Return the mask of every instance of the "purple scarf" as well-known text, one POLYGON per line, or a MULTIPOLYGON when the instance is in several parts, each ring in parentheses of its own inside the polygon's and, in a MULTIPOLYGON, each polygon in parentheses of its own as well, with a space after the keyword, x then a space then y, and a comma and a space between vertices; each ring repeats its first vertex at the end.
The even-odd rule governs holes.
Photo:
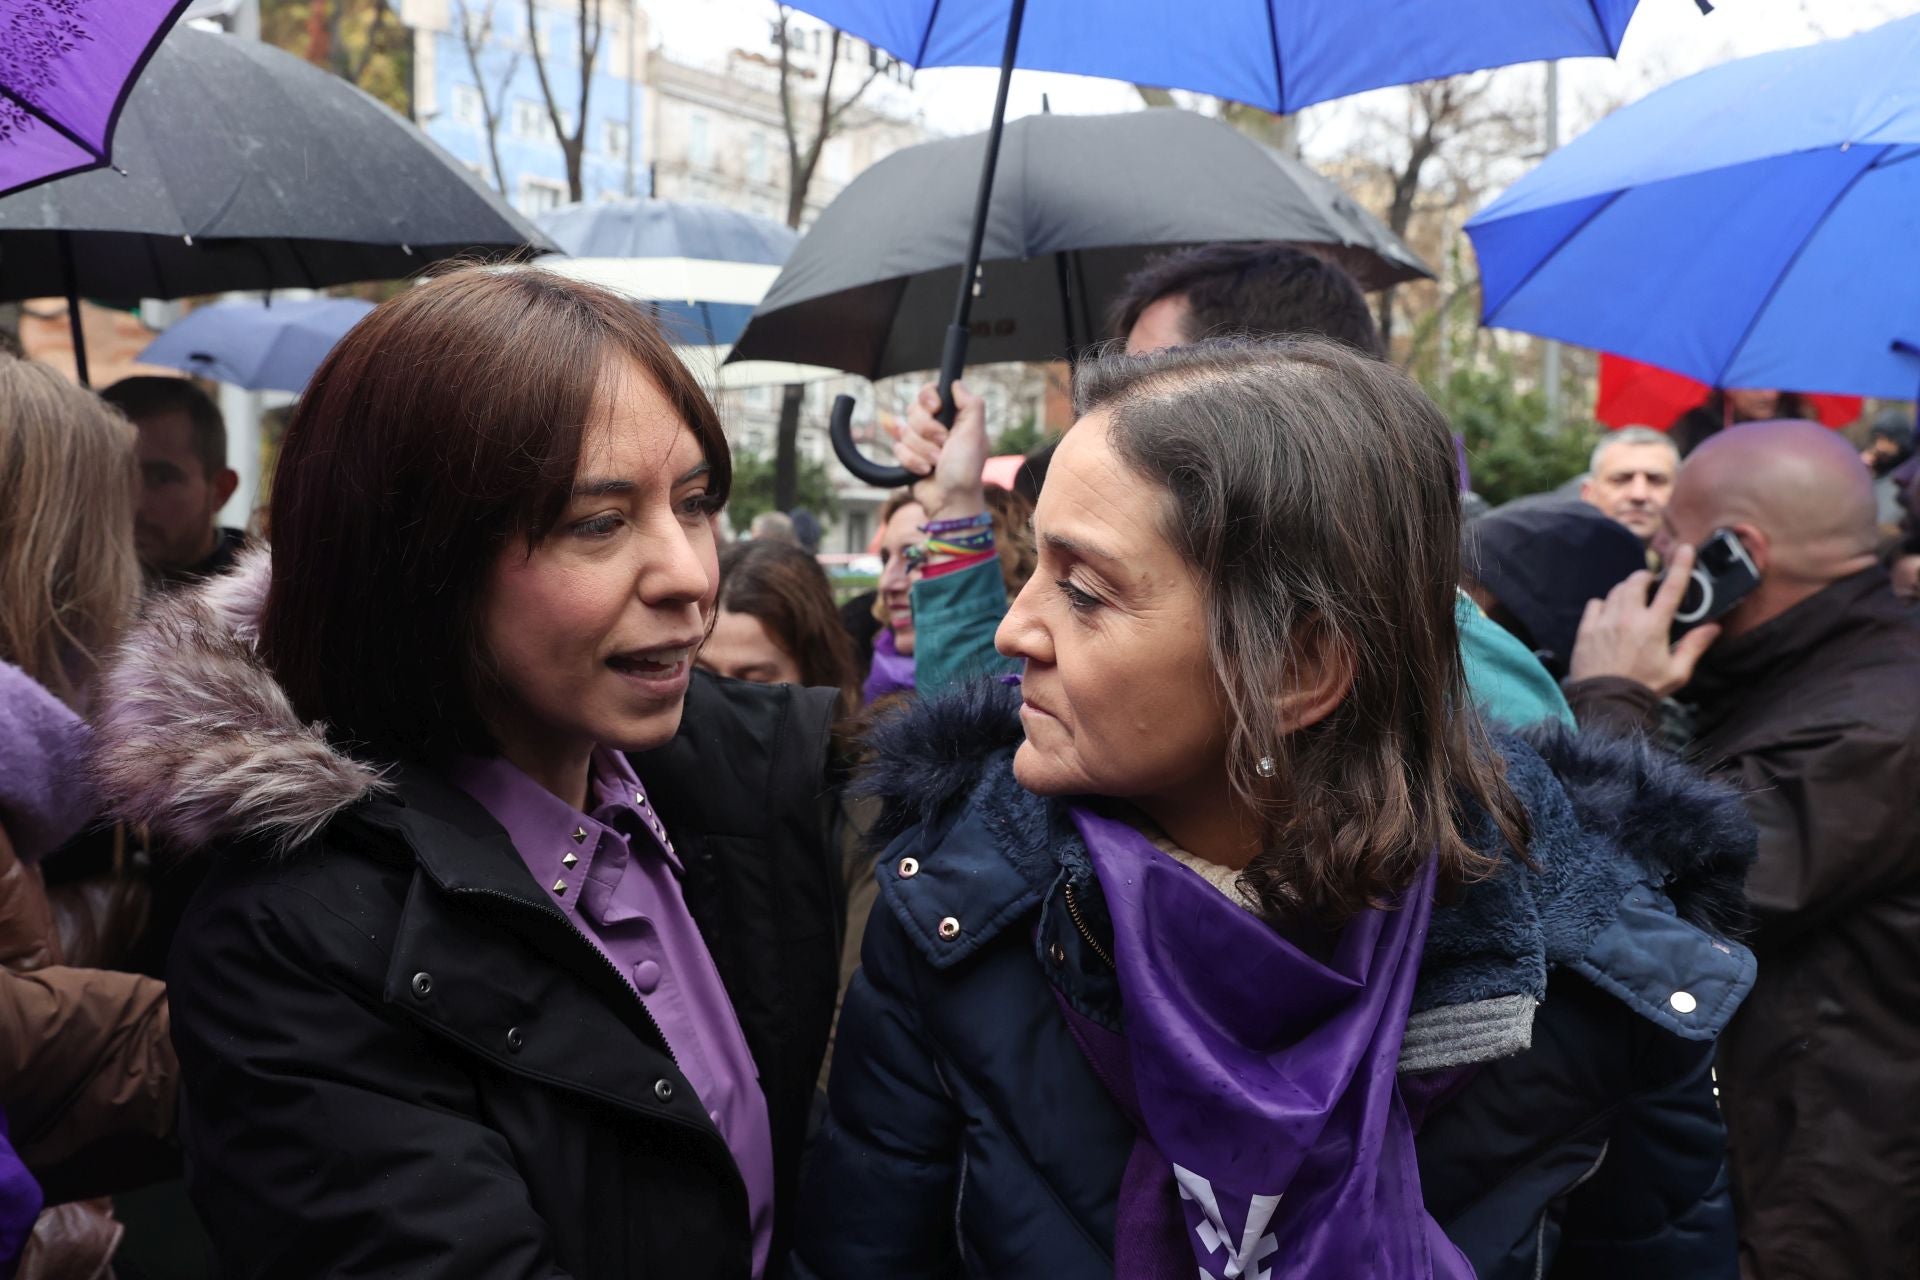
POLYGON ((875 640, 871 668, 862 690, 864 701, 869 704, 886 695, 902 691, 910 693, 915 691, 915 674, 914 657, 898 653, 893 632, 890 628, 881 631, 875 640))
POLYGON ((1431 912, 1433 866, 1408 890, 1400 909, 1363 911, 1345 925, 1327 962, 1311 957, 1123 823, 1075 806, 1073 819, 1088 848, 1111 914, 1128 1052, 1123 1072, 1084 1033, 1091 1023, 1069 1019, 1107 1085, 1131 1087, 1134 1118, 1172 1175, 1191 1257, 1182 1257, 1165 1240, 1139 1239, 1148 1222, 1171 1223, 1165 1174, 1155 1179, 1151 1156, 1138 1146, 1123 1178, 1116 1257, 1118 1280, 1183 1280, 1196 1274, 1216 1280, 1472 1280, 1472 1268, 1424 1209, 1408 1112, 1396 1087, 1399 1055, 1431 912))
POLYGON ((31 1235, 35 1221, 42 1207, 43 1197, 42 1190, 8 1141, 8 1128, 4 1112, 0 1112, 0 1276, 13 1276, 31 1235))

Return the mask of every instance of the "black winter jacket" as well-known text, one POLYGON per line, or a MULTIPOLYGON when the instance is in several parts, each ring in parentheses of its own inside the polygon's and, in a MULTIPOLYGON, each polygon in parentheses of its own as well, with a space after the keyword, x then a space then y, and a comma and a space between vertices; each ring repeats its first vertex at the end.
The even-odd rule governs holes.
MULTIPOLYGON (((752 1243, 744 1185, 728 1149, 634 991, 547 900, 502 830, 481 805, 428 770, 395 769, 379 780, 307 727, 275 719, 286 704, 231 629, 228 581, 165 603, 108 681, 100 758, 124 813, 157 822, 173 841, 207 850, 213 865, 185 920, 170 967, 174 1038, 181 1058, 189 1189, 227 1277, 586 1278, 601 1280, 746 1280, 752 1243)), ((827 848, 823 784, 832 693, 748 685, 697 676, 678 738, 634 762, 683 859, 685 896, 735 1005, 767 1097, 776 1163, 776 1256, 792 1229, 792 1190, 836 992, 840 915, 837 854, 827 848)))
MULTIPOLYGON (((1402 1056, 1403 1074, 1473 1066, 1470 1082, 1426 1120, 1417 1141, 1428 1208, 1487 1280, 1648 1277, 1731 1280, 1737 1273, 1721 1128, 1707 1072, 1714 1038, 1753 982, 1752 956, 1724 937, 1753 840, 1738 799, 1638 744, 1576 738, 1557 730, 1528 744, 1503 741, 1510 777, 1533 820, 1532 871, 1516 863, 1436 910, 1402 1056)), ((796 1253, 799 1275, 827 1280, 962 1276, 1009 1280, 1092 1280, 1112 1277, 1117 1189, 1135 1138, 1061 1019, 1056 996, 1120 1031, 1116 981, 1097 950, 1113 944, 1096 877, 1062 807, 1021 790, 1009 765, 1020 731, 1008 693, 989 686, 916 708, 881 731, 874 785, 887 802, 878 872, 881 894, 839 1026, 828 1123, 809 1163, 796 1253)))

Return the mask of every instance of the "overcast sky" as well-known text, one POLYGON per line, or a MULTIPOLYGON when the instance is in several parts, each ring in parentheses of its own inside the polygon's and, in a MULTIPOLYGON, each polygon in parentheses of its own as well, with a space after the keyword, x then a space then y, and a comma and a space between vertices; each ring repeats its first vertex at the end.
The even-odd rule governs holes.
MULTIPOLYGON (((1667 82, 1727 59, 1849 34, 1920 10, 1920 0, 1721 0, 1710 15, 1701 15, 1694 0, 1642 0, 1617 60, 1583 59, 1562 63, 1564 130, 1571 134, 1603 106, 1630 101, 1667 82)), ((705 61, 723 57, 730 47, 766 50, 774 0, 699 0, 651 7, 655 38, 675 53, 705 61)), ((937 69, 917 73, 912 96, 931 128, 958 134, 986 127, 991 109, 996 72, 983 69, 937 69)), ((1132 87, 1108 80, 1018 71, 1010 92, 1009 118, 1039 112, 1044 92, 1057 112, 1086 113, 1132 109, 1140 104, 1132 87)), ((1367 109, 1369 94, 1308 109, 1302 122, 1309 152, 1337 144, 1352 113, 1367 109)), ((1502 72, 1518 86, 1542 81, 1537 65, 1502 72)))

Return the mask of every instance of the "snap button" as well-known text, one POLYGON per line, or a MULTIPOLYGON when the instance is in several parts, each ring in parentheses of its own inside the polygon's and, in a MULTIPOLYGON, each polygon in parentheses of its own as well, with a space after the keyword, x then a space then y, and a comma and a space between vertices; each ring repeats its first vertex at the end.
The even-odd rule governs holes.
POLYGON ((916 858, 909 856, 901 859, 898 865, 898 874, 901 879, 911 878, 917 874, 920 865, 916 858))
POLYGON ((1697 1007, 1697 999, 1690 993, 1684 990, 1674 992, 1669 998, 1669 1004, 1676 1011, 1682 1014, 1691 1014, 1697 1007))
POLYGON ((1063 966, 1066 958, 1064 949, 1060 943, 1056 941, 1050 946, 1048 954, 1051 961, 1055 966, 1063 966))
POLYGON ((636 988, 644 995, 653 993, 658 986, 661 978, 661 966, 651 959, 638 962, 634 968, 634 980, 636 988))
POLYGON ((518 1053, 524 1046, 525 1041, 522 1029, 516 1026, 509 1028, 506 1034, 506 1043, 510 1051, 518 1053))
POLYGON ((951 940, 958 937, 961 931, 961 925, 956 917, 949 916, 942 919, 937 926, 938 936, 944 940, 951 940))
POLYGON ((413 992, 417 998, 426 998, 431 992, 433 988, 433 979, 429 973, 422 971, 414 976, 411 984, 413 992))
POLYGON ((664 1104, 671 1101, 674 1095, 674 1086, 670 1080, 661 1077, 654 1085, 654 1092, 657 1099, 664 1104))

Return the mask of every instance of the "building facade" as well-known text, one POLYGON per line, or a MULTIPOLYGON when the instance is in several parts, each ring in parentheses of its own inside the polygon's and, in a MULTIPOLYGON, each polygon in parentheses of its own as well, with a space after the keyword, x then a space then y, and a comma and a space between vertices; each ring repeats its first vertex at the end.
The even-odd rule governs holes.
POLYGON ((644 10, 631 0, 540 0, 531 8, 522 0, 407 0, 402 16, 414 33, 414 110, 421 127, 460 161, 492 184, 524 214, 534 215, 570 202, 571 196, 564 153, 540 78, 543 69, 566 132, 574 131, 585 82, 587 127, 582 137, 581 199, 590 202, 646 196, 649 188, 642 129, 647 36, 644 10), (590 75, 582 74, 581 25, 597 13, 600 36, 590 75))

